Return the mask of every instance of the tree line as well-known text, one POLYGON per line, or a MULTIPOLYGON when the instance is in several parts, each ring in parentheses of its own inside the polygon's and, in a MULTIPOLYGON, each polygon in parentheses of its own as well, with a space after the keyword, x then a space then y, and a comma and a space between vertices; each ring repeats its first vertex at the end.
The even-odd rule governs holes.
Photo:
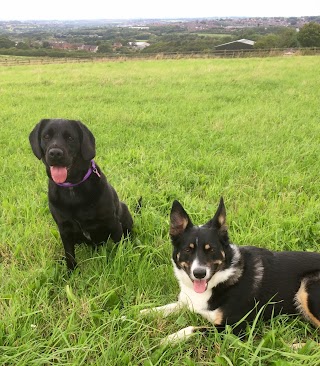
POLYGON ((179 26, 173 26, 151 27, 146 30, 139 30, 124 28, 97 29, 90 28, 71 30, 66 33, 62 32, 30 33, 20 34, 18 40, 4 34, 0 38, 0 54, 4 55, 64 57, 85 57, 92 56, 92 53, 84 51, 52 49, 49 40, 58 40, 62 42, 91 44, 98 45, 98 54, 107 55, 125 54, 138 52, 147 54, 172 52, 181 53, 199 52, 208 53, 214 51, 215 46, 242 38, 246 38, 255 41, 254 48, 259 49, 314 47, 320 47, 320 23, 310 22, 301 27, 298 32, 295 27, 275 27, 268 30, 261 28, 244 28, 228 34, 212 33, 217 30, 205 31, 191 31, 179 26), (138 41, 146 41, 150 45, 140 50, 128 45, 138 41))

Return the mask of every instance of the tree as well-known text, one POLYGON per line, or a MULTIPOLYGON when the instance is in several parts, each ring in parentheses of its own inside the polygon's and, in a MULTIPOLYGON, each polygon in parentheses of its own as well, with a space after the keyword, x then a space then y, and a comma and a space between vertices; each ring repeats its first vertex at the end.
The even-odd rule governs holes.
POLYGON ((279 38, 278 48, 284 48, 289 47, 291 48, 298 47, 297 32, 294 28, 283 28, 278 32, 279 38))
POLYGON ((96 52, 101 53, 111 53, 112 51, 112 46, 109 44, 105 43, 100 45, 99 44, 98 51, 96 52))
POLYGON ((17 49, 28 49, 30 48, 26 43, 22 42, 18 42, 16 46, 17 49))
POLYGON ((279 40, 279 36, 275 34, 269 34, 265 36, 261 36, 255 43, 254 47, 258 49, 267 49, 278 48, 279 40))
POLYGON ((42 47, 45 48, 51 48, 51 46, 49 42, 47 41, 43 41, 42 43, 42 47))
POLYGON ((0 48, 8 48, 6 49, 10 48, 15 47, 15 42, 14 42, 9 39, 5 37, 0 37, 0 48))
POLYGON ((310 22, 310 23, 304 25, 300 30, 298 34, 298 40, 303 47, 320 47, 320 24, 314 22, 310 22))
POLYGON ((255 44, 255 48, 263 49, 280 48, 289 48, 298 47, 297 34, 296 30, 293 28, 282 28, 278 30, 276 34, 272 33, 268 34, 264 36, 260 36, 257 40, 255 44))

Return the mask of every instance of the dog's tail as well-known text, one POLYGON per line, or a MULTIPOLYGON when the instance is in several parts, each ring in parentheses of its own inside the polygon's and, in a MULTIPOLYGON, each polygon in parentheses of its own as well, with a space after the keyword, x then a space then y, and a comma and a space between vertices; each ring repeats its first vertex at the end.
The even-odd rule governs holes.
POLYGON ((141 213, 142 205, 142 196, 139 197, 141 198, 139 198, 135 209, 134 212, 136 215, 141 213))

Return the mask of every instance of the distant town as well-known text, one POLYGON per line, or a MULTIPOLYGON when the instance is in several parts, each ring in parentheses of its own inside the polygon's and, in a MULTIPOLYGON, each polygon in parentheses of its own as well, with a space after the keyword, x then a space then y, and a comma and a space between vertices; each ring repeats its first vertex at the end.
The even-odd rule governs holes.
POLYGON ((125 28, 132 28, 146 30, 150 27, 176 26, 191 31, 211 29, 224 29, 228 31, 245 28, 264 27, 287 27, 289 26, 300 27, 309 22, 320 22, 320 15, 317 17, 276 17, 253 17, 203 18, 159 19, 138 19, 118 20, 114 19, 110 20, 106 19, 96 20, 72 20, 68 21, 56 20, 47 21, 43 20, 17 21, 0 21, 0 33, 5 33, 22 34, 37 31, 62 30, 67 29, 116 27, 125 28))
POLYGON ((0 54, 4 55, 63 56, 82 56, 90 54, 112 55, 140 53, 181 52, 209 52, 222 46, 240 48, 281 48, 320 47, 320 43, 312 45, 304 43, 303 34, 299 31, 313 27, 316 33, 320 24, 320 14, 319 16, 291 17, 247 17, 180 19, 164 19, 92 20, 48 21, 33 20, 27 21, 0 21, 0 54))

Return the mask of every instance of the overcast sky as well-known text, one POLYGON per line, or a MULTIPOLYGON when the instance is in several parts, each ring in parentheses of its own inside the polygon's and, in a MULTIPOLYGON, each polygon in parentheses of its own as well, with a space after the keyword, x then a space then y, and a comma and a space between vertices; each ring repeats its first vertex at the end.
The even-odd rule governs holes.
POLYGON ((59 19, 63 20, 72 19, 117 19, 140 18, 173 18, 208 17, 241 16, 283 16, 287 17, 292 16, 305 16, 320 15, 320 0, 306 0, 302 1, 296 0, 287 1, 275 0, 202 0, 99 0, 56 0, 52 1, 40 0, 3 0, 0 10, 0 20, 29 20, 34 19, 48 20, 59 19))

